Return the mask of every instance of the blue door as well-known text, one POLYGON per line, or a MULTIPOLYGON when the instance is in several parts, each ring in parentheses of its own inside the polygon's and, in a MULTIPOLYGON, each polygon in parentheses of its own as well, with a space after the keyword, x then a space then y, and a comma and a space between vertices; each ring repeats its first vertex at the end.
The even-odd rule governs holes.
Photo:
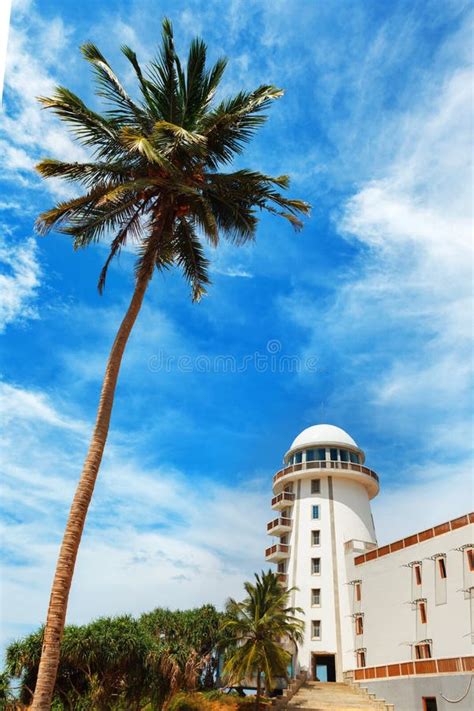
POLYGON ((324 664, 317 663, 316 666, 316 675, 318 680, 322 682, 327 682, 328 680, 328 671, 327 664, 322 663, 324 664))

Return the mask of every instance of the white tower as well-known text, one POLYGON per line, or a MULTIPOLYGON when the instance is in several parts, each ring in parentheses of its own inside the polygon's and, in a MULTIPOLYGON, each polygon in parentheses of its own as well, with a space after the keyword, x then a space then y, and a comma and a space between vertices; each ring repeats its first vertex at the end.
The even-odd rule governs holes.
POLYGON ((351 669, 354 651, 353 634, 352 596, 357 593, 357 581, 347 581, 344 551, 351 541, 362 549, 374 546, 376 541, 370 501, 379 491, 378 475, 364 465, 364 453, 347 433, 336 426, 323 424, 307 428, 296 437, 284 458, 284 466, 273 478, 273 491, 272 508, 279 516, 267 525, 267 533, 278 538, 266 551, 266 561, 277 563, 281 581, 289 588, 299 588, 293 595, 292 604, 303 609, 305 625, 304 639, 294 656, 294 672, 307 671, 310 678, 331 681, 342 681, 345 655, 349 655, 351 669))

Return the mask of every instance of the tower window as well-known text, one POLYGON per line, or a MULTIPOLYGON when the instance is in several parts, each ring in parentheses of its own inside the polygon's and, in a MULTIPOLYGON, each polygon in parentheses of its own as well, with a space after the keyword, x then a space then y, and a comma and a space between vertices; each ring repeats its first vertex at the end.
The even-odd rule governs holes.
POLYGON ((311 605, 314 607, 319 607, 321 603, 321 591, 318 587, 317 589, 312 589, 311 592, 311 605))
POLYGON ((301 463, 302 461, 302 452, 297 452, 294 456, 294 463, 297 464, 301 463))
POLYGON ((436 697, 422 697, 423 705, 423 711, 437 711, 438 707, 437 706, 437 702, 436 697))
POLYGON ((438 563, 439 574, 441 579, 446 579, 447 575, 446 566, 446 561, 444 557, 439 557, 437 561, 438 563))
POLYGON ((355 631, 356 635, 362 635, 363 633, 363 618, 360 614, 355 617, 355 631))
POLYGON ((357 656, 357 668, 361 668, 366 666, 366 660, 365 651, 363 650, 358 650, 356 654, 357 656))
POLYGON ((320 479, 314 479, 312 480, 311 481, 311 494, 319 494, 321 490, 321 488, 320 483, 321 485, 320 479))
POLYGON ((319 620, 312 620, 312 639, 316 639, 317 640, 321 639, 321 621, 319 620))
POLYGON ((419 610, 420 620, 421 624, 426 624, 427 622, 427 616, 426 603, 422 601, 420 602, 419 603, 419 610))
POLYGON ((319 519, 320 517, 320 513, 319 509, 320 509, 319 505, 313 505, 312 508, 312 519, 319 519))
POLYGON ((350 461, 354 463, 360 463, 360 460, 359 455, 353 452, 350 452, 350 461))
POLYGON ((311 573, 314 575, 319 575, 321 571, 321 559, 319 558, 312 558, 311 561, 311 573))
POLYGON ((279 573, 285 573, 285 562, 282 562, 278 563, 277 569, 279 573))
POLYGON ((416 585, 419 586, 422 584, 422 578, 421 565, 417 564, 414 567, 414 573, 416 585))
POLYGON ((340 457, 341 461, 346 462, 350 461, 349 460, 349 452, 346 450, 342 450, 341 448, 340 453, 340 457))
POLYGON ((316 455, 317 460, 322 461, 326 459, 326 452, 325 448, 318 448, 316 451, 316 455))
POLYGON ((312 530, 311 533, 311 545, 314 546, 319 546, 320 544, 320 530, 312 530))
POLYGON ((429 643, 415 644, 415 659, 427 659, 431 658, 431 647, 429 643))
POLYGON ((361 600, 361 583, 357 582, 354 586, 354 590, 355 600, 358 602, 362 601, 361 600))
POLYGON ((309 449, 307 450, 306 451, 306 461, 314 461, 315 459, 315 450, 313 449, 309 449))
POLYGON ((333 461, 337 461, 338 459, 338 449, 334 448, 331 448, 330 451, 330 459, 333 461))
POLYGON ((474 570, 474 549, 472 548, 466 550, 468 566, 470 571, 473 572, 474 570))

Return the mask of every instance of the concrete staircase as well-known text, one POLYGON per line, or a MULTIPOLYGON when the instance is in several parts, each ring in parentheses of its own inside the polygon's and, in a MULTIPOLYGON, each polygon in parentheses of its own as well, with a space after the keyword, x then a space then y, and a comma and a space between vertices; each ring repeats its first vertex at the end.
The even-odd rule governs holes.
POLYGON ((287 710, 300 711, 352 711, 357 710, 394 711, 394 706, 376 698, 374 694, 369 694, 367 690, 344 683, 324 683, 308 681, 304 683, 293 697, 286 705, 287 710))

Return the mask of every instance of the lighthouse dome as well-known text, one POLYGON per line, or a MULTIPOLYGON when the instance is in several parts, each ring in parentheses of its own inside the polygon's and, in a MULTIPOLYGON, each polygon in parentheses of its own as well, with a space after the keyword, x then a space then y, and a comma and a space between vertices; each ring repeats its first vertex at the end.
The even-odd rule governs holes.
POLYGON ((289 450, 303 447, 323 444, 328 445, 343 445, 359 449, 358 446, 352 437, 342 429, 336 426, 328 424, 317 424, 309 427, 303 430, 294 440, 289 450))

